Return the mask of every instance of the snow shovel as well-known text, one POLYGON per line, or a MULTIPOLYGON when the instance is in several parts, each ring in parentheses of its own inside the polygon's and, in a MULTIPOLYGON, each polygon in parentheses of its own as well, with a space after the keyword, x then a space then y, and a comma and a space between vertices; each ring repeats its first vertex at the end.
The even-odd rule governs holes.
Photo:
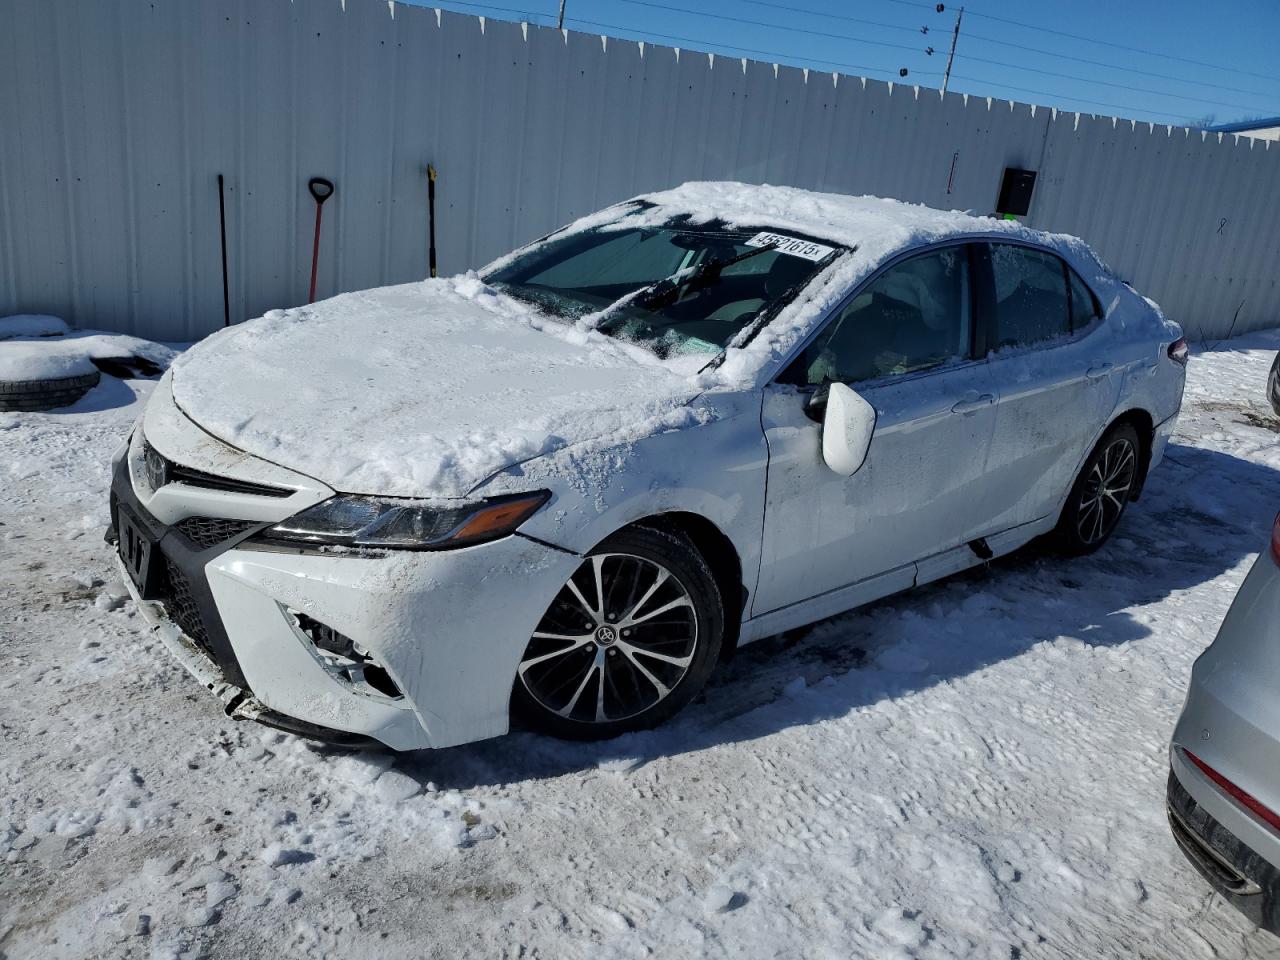
POLYGON ((308 303, 314 303, 315 299, 323 204, 333 193, 335 189, 334 185, 330 180, 320 177, 312 177, 308 184, 308 189, 316 203, 316 213, 312 261, 308 303))
POLYGON ((435 185, 437 177, 437 171, 431 163, 427 165, 428 184, 429 249, 428 264, 430 277, 434 279, 437 275, 436 252, 436 238, 435 185))
POLYGON ((224 176, 220 173, 217 177, 219 200, 222 284, 224 312, 224 327, 229 325, 229 297, 225 208, 224 185, 224 176))

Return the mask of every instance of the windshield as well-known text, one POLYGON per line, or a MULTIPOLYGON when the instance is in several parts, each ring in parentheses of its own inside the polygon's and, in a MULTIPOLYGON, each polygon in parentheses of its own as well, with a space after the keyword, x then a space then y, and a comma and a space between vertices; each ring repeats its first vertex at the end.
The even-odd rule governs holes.
POLYGON ((756 230, 726 229, 714 223, 692 227, 672 220, 663 226, 607 226, 551 239, 487 275, 485 281, 509 295, 529 301, 545 311, 569 321, 584 320, 606 334, 643 345, 663 357, 681 354, 717 354, 754 321, 786 303, 838 249, 807 238, 756 230))

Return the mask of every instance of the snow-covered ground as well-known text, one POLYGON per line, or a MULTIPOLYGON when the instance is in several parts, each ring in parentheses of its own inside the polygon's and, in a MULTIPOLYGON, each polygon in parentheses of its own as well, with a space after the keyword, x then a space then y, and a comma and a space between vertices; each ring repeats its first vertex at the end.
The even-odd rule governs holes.
POLYGON ((336 752, 221 716, 219 705, 173 663, 115 586, 111 551, 102 543, 109 458, 150 384, 108 378, 73 409, 47 414, 0 415, 0 957, 34 957, 643 957, 1259 957, 1280 955, 1280 941, 1258 931, 1208 892, 1169 840, 1163 812, 1166 747, 1193 658, 1208 643, 1280 506, 1280 426, 1262 397, 1279 332, 1233 339, 1192 359, 1185 412, 1169 454, 1111 544, 1095 557, 1071 562, 1032 551, 745 651, 672 726, 599 745, 569 745, 522 733, 478 745, 407 757, 336 752))

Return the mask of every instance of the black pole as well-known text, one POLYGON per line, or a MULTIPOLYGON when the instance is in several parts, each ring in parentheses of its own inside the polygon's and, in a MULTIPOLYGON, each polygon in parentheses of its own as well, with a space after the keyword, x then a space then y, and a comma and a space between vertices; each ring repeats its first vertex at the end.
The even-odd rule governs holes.
POLYGON ((429 276, 434 279, 437 275, 436 235, 435 228, 436 223, 435 206, 435 184, 437 176, 437 172, 433 165, 428 164, 429 231, 429 276))
POLYGON ((224 307, 224 327, 229 325, 229 298, 226 231, 224 190, 224 176, 219 173, 218 178, 221 252, 222 283, 224 307))
POLYGON ((944 77, 941 90, 944 95, 947 91, 950 74, 953 62, 960 29, 962 16, 964 11, 963 5, 958 12, 954 28, 948 60, 945 68, 944 77))

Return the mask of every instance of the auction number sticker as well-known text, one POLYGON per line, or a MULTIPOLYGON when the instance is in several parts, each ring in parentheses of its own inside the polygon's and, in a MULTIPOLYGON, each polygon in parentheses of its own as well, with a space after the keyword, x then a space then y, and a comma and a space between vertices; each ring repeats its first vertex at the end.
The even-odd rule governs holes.
POLYGON ((776 246, 779 252, 816 262, 820 261, 832 253, 835 248, 801 239, 762 231, 746 241, 746 245, 754 247, 776 246))

